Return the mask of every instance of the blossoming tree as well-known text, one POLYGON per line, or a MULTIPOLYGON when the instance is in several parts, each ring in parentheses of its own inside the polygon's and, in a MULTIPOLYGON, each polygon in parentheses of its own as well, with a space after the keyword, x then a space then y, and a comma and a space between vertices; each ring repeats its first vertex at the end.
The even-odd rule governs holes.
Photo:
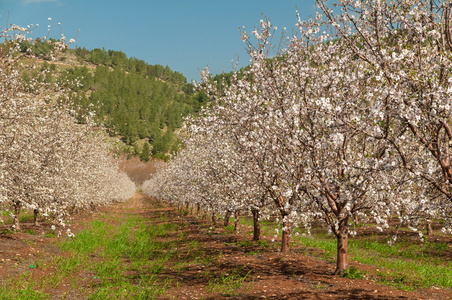
POLYGON ((341 12, 335 13, 322 2, 318 1, 329 22, 340 34, 340 38, 348 44, 350 48, 360 60, 366 63, 366 68, 374 81, 368 86, 365 95, 366 99, 374 99, 372 110, 377 121, 373 135, 377 139, 384 139, 387 143, 387 150, 399 154, 400 166, 410 173, 411 180, 421 179, 425 184, 417 203, 430 206, 423 212, 449 219, 452 196, 452 169, 450 151, 452 134, 451 125, 451 54, 452 46, 451 23, 451 7, 449 1, 419 1, 401 0, 397 1, 341 1, 336 4, 341 12))
MULTIPOLYGON (((86 124, 81 124, 77 121, 75 109, 67 100, 67 88, 57 84, 48 84, 41 80, 49 70, 43 69, 39 70, 36 60, 23 60, 24 57, 32 57, 33 52, 22 53, 20 46, 23 41, 34 42, 25 36, 32 29, 13 26, 1 32, 5 42, 1 45, 0 66, 0 181, 0 202, 3 209, 14 208, 15 224, 16 229, 20 229, 18 216, 22 207, 30 209, 45 216, 51 216, 57 223, 62 224, 71 207, 85 208, 109 203, 113 200, 121 200, 131 196, 134 191, 134 184, 127 178, 118 174, 117 162, 112 158, 103 139, 104 135, 88 118, 86 124)), ((53 48, 50 58, 67 47, 64 36, 57 42, 48 41, 53 48)))
MULTIPOLYGON (((380 231, 388 227, 388 218, 396 214, 402 223, 415 226, 421 218, 449 218, 451 205, 450 114, 450 48, 452 44, 450 30, 450 7, 447 2, 401 0, 397 1, 339 1, 340 11, 337 15, 321 1, 317 2, 323 13, 308 21, 298 20, 299 35, 283 40, 287 45, 273 54, 271 38, 276 29, 266 20, 261 20, 260 28, 250 32, 257 39, 254 44, 247 32, 242 32, 242 39, 248 44, 251 64, 238 76, 233 77, 230 85, 218 90, 206 72, 202 74, 203 82, 200 86, 215 102, 211 111, 198 116, 195 133, 204 135, 201 143, 187 145, 193 153, 209 148, 233 150, 236 155, 201 155, 209 164, 197 165, 222 175, 222 181, 238 167, 246 170, 243 175, 229 177, 242 182, 234 185, 244 190, 249 189, 273 203, 264 202, 270 215, 278 212, 282 220, 283 235, 281 251, 287 251, 291 226, 303 225, 309 230, 313 219, 321 218, 337 239, 337 264, 335 274, 341 274, 348 268, 347 255, 347 241, 349 234, 356 234, 349 229, 350 222, 358 217, 363 221, 373 222, 380 231), (429 183, 426 187, 420 180, 429 183)), ((209 202, 219 202, 223 196, 218 188, 216 198, 211 196, 209 202)), ((253 202, 243 201, 244 207, 250 207, 253 202)), ((211 177, 211 186, 219 178, 211 177)))

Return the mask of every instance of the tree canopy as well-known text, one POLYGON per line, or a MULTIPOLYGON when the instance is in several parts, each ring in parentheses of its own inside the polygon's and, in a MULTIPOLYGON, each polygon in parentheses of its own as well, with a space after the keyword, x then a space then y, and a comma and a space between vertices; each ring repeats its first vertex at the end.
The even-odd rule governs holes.
MULTIPOLYGON (((203 92, 195 92, 192 83, 186 83, 186 79, 181 73, 171 70, 168 66, 152 65, 133 57, 129 58, 121 51, 100 49, 88 50, 84 48, 77 48, 73 50, 66 50, 75 54, 81 64, 63 70, 56 75, 55 68, 46 73, 46 77, 41 79, 48 82, 55 81, 61 84, 65 83, 71 86, 73 103, 78 107, 78 117, 80 122, 84 121, 86 115, 94 113, 97 121, 105 126, 110 136, 120 136, 122 141, 127 145, 132 146, 139 140, 146 139, 152 147, 150 151, 153 156, 164 158, 169 152, 176 151, 178 142, 173 133, 182 123, 185 116, 198 111, 209 100, 203 92)), ((134 152, 142 154, 142 149, 134 152)))

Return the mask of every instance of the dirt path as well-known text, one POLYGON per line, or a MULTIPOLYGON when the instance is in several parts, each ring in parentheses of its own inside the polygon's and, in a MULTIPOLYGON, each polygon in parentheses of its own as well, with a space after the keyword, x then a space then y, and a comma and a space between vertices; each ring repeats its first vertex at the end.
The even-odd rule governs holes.
MULTIPOLYGON (((397 290, 389 286, 377 284, 371 280, 350 279, 329 275, 334 271, 334 266, 316 258, 304 255, 296 248, 289 254, 281 254, 271 242, 271 237, 262 238, 267 242, 260 245, 250 242, 252 237, 244 227, 239 234, 233 234, 220 226, 215 226, 194 216, 181 214, 175 208, 163 205, 138 193, 128 201, 104 208, 93 214, 80 217, 73 221, 72 229, 76 232, 84 228, 89 221, 101 218, 114 225, 126 217, 133 215, 145 218, 147 225, 172 223, 178 225, 177 231, 160 239, 178 248, 166 250, 177 253, 157 275, 162 282, 171 278, 171 282, 157 299, 452 299, 452 290, 434 288, 409 292, 397 290)), ((0 236, 2 246, 0 250, 0 281, 4 284, 7 280, 30 271, 30 267, 38 258, 53 257, 63 255, 53 243, 57 238, 45 236, 51 230, 44 225, 33 234, 25 232, 33 228, 30 224, 25 224, 23 232, 0 236)), ((62 295, 74 295, 64 299, 87 299, 83 294, 68 291, 69 286, 60 285, 58 288, 66 291, 52 291, 53 299, 63 299, 62 295)), ((38 276, 47 276, 44 272, 38 276)), ((94 288, 87 283, 87 287, 94 288)))

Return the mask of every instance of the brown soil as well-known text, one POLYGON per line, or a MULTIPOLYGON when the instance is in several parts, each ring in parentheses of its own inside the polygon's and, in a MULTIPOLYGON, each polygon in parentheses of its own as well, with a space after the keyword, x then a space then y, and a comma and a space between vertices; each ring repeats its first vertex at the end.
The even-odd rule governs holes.
POLYGON ((119 164, 120 170, 126 173, 130 178, 137 186, 141 186, 145 181, 151 178, 152 174, 156 172, 156 165, 162 162, 158 160, 151 160, 148 162, 144 162, 140 161, 140 159, 136 157, 132 157, 128 159, 125 157, 123 157, 119 164))
MULTIPOLYGON (((349 279, 331 275, 334 270, 334 265, 302 253, 301 249, 293 248, 289 254, 283 254, 278 251, 277 246, 263 247, 256 244, 241 247, 239 242, 250 241, 252 237, 247 228, 242 228, 240 234, 231 234, 219 225, 215 226, 194 216, 182 214, 173 207, 161 205, 141 194, 137 193, 131 200, 102 209, 91 215, 79 216, 73 223, 72 230, 78 232, 90 220, 108 215, 109 219, 112 224, 132 213, 149 219, 149 223, 171 222, 179 224, 180 231, 164 239, 176 239, 183 231, 186 235, 186 240, 202 244, 203 256, 213 258, 211 262, 192 263, 177 269, 172 261, 158 276, 163 280, 170 278, 172 282, 163 295, 156 299, 452 299, 452 291, 448 289, 434 288, 412 291, 401 291, 389 286, 378 284, 372 280, 349 279), (248 274, 241 288, 231 295, 208 289, 209 280, 230 274, 237 272, 243 277, 248 274)), ((22 232, 0 235, 2 246, 0 253, 0 282, 4 284, 8 280, 30 271, 30 267, 38 258, 43 259, 65 255, 52 243, 57 238, 48 238, 43 234, 51 230, 45 225, 37 229, 30 224, 24 224, 22 232), (37 230, 35 235, 25 233, 26 229, 33 229, 37 230)), ((53 299, 86 299, 88 294, 97 286, 80 278, 92 278, 91 274, 78 274, 84 292, 72 291, 69 279, 56 286, 48 288, 45 292, 53 294, 53 299)), ((48 276, 52 268, 33 269, 34 274, 33 278, 48 276)), ((374 272, 372 267, 350 262, 359 269, 374 272)), ((180 245, 183 256, 189 245, 180 245)), ((263 239, 272 245, 271 238, 264 235, 263 239)))

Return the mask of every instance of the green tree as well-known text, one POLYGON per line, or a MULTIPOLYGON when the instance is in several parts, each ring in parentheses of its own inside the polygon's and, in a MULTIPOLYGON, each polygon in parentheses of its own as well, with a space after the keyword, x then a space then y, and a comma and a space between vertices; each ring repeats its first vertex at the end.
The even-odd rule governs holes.
POLYGON ((142 151, 140 155, 140 160, 145 162, 149 161, 150 147, 149 143, 147 142, 145 142, 143 146, 142 151))

